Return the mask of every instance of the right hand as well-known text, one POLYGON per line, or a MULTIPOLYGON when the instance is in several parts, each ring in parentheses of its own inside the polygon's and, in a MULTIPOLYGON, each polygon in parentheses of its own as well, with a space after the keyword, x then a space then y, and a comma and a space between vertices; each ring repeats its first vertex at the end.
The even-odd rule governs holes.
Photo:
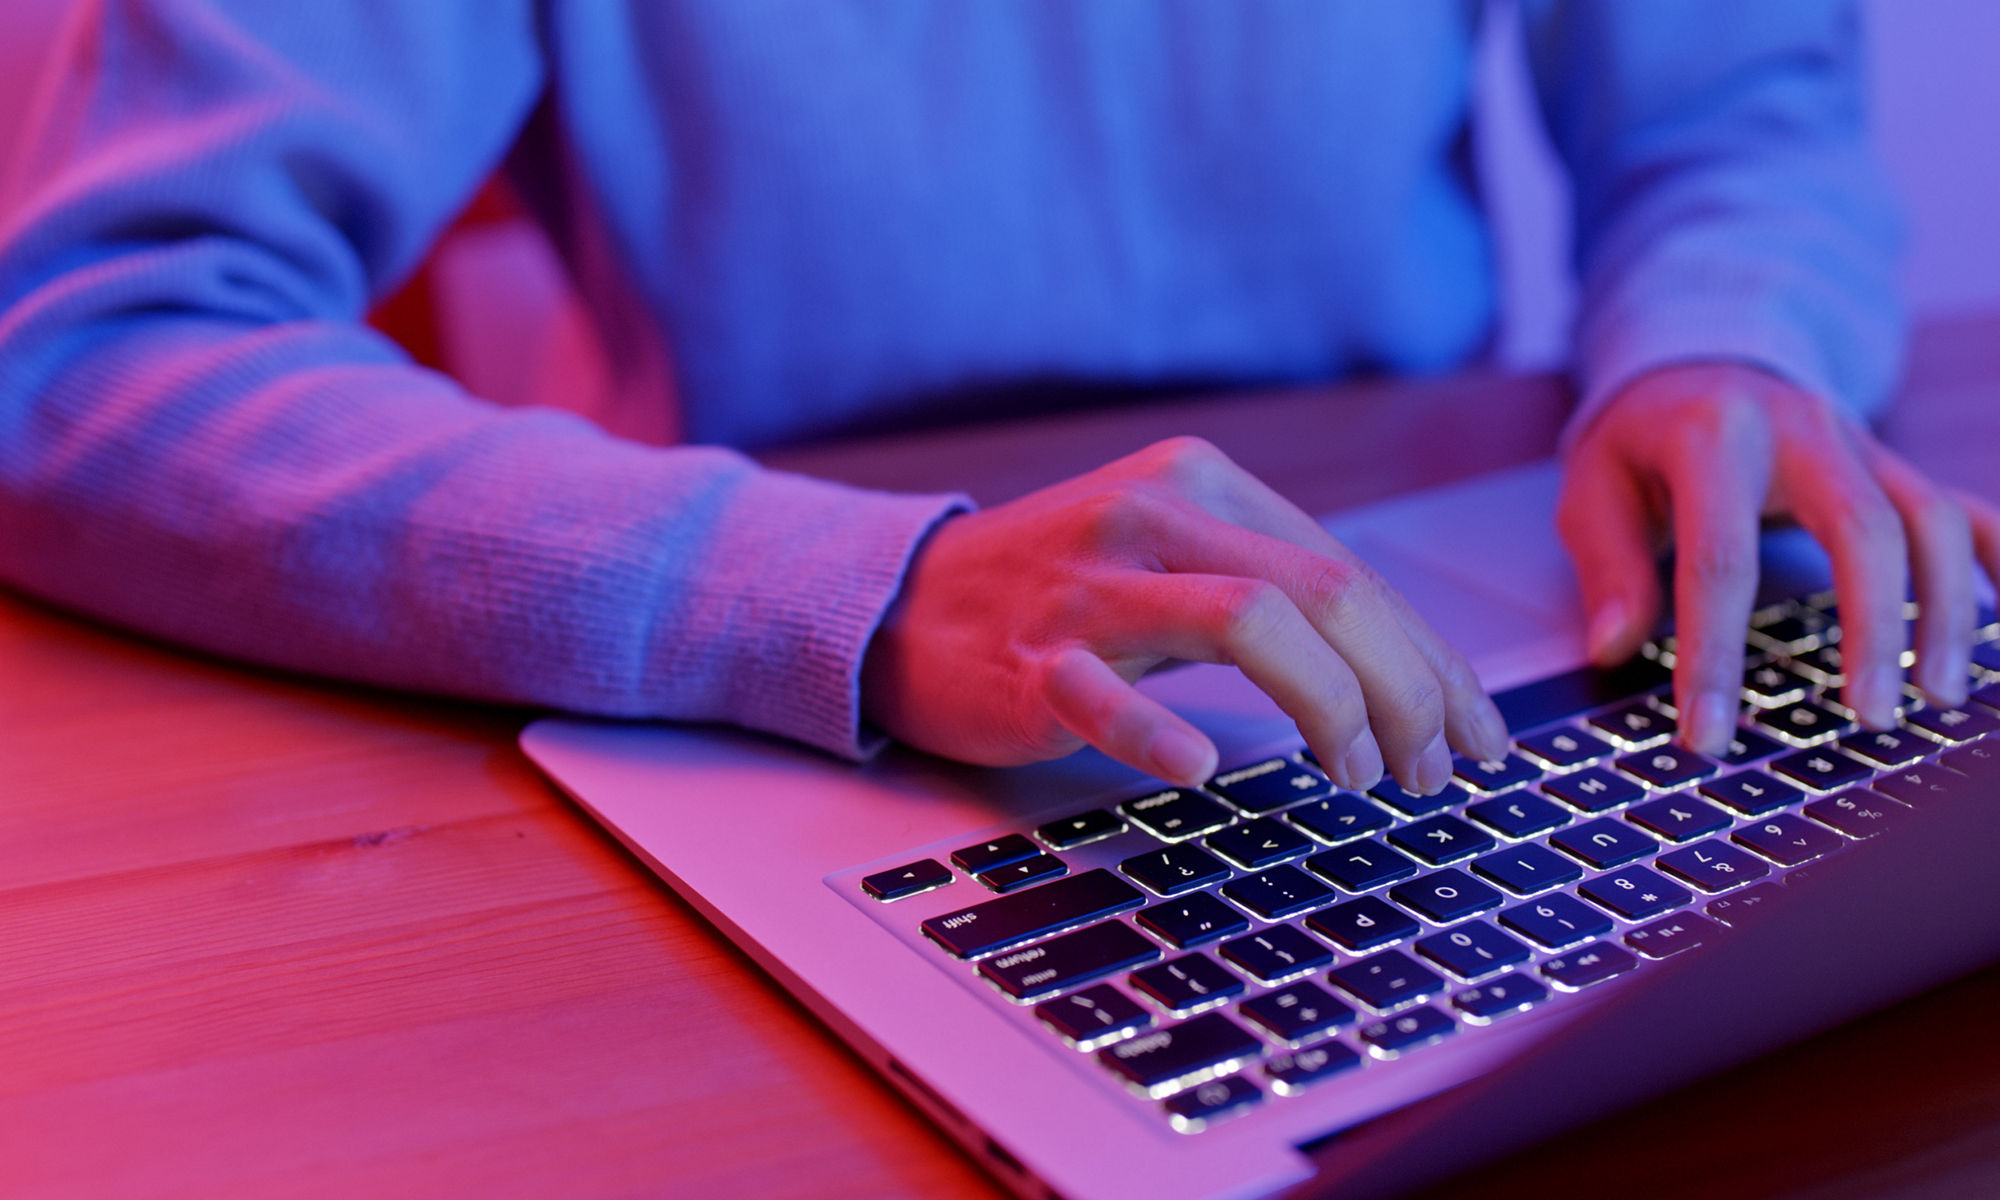
POLYGON ((945 521, 922 546, 862 665, 863 715, 892 736, 923 750, 976 764, 1009 765, 1059 757, 1087 744, 1128 765, 1174 783, 1196 786, 1214 775, 1218 751, 1193 725, 1131 686, 1146 671, 1169 658, 1235 664, 1289 715, 1336 784, 1366 789, 1388 769, 1407 790, 1434 795, 1452 776, 1449 746, 1477 759, 1499 758, 1508 747, 1505 724, 1463 657, 1440 638, 1386 582, 1310 518, 1201 439, 1178 437, 999 507, 945 521))

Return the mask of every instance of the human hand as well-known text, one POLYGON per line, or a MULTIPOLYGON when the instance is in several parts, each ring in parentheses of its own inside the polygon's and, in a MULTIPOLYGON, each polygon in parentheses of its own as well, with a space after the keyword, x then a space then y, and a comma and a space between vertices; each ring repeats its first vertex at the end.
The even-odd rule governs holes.
POLYGON ((1170 658, 1234 664, 1279 703, 1338 785, 1365 789, 1387 769, 1409 790, 1433 795, 1452 775, 1449 745, 1482 760, 1504 755, 1508 731, 1465 660, 1421 620, 1401 596, 1314 521, 1202 440, 1179 437, 1005 505, 946 521, 920 549, 898 600, 868 650, 862 673, 863 715, 890 734, 923 750, 984 765, 1008 765, 1058 757, 1087 743, 1136 768, 1183 786, 1204 782, 1216 771, 1217 750, 1193 725, 1131 686, 1148 669, 1170 658))
POLYGON ((1606 666, 1628 658, 1651 633, 1661 613, 1656 553, 1670 535, 1678 547, 1674 585, 1678 643, 1674 687, 1684 740, 1698 752, 1721 753, 1734 733, 1744 666, 1745 632, 1755 603, 1760 521, 1768 516, 1794 518, 1826 548, 1832 560, 1842 625, 1843 701, 1868 727, 1888 728, 1901 697, 1905 597, 1913 580, 1917 602, 1915 681, 1932 703, 1956 707, 1966 696, 1975 607, 1974 559, 2000 579, 2000 511, 1973 497, 1940 488, 1830 403, 1762 370, 1740 364, 1704 363, 1656 369, 1621 391, 1591 422, 1569 452, 1558 525, 1583 583, 1592 658, 1606 666))

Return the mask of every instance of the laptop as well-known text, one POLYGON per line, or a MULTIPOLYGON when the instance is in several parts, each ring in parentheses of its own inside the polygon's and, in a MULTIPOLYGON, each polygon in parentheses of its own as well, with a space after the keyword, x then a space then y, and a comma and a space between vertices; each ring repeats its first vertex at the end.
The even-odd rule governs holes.
POLYGON ((1910 701, 1903 726, 1884 736, 1855 728, 1837 702, 1839 631, 1824 557, 1800 534, 1773 534, 1765 545, 1765 597, 1747 639, 1743 720, 1729 756, 1711 761, 1673 745, 1669 636, 1618 672, 1587 669, 1573 579, 1552 534, 1558 468, 1543 462, 1335 515, 1326 522, 1467 654, 1507 716, 1516 744, 1503 762, 1466 763, 1442 797, 1335 790, 1277 708, 1234 670, 1197 663, 1154 674, 1140 685, 1216 738, 1224 769, 1203 789, 1171 788, 1089 751, 1029 768, 978 770, 895 749, 863 767, 737 730, 547 718, 523 731, 522 748, 553 780, 1018 1195, 1075 1199, 1395 1195, 2000 959, 2000 881, 1985 847, 2000 845, 2000 624, 1983 608, 1976 700, 1947 713, 1910 701))

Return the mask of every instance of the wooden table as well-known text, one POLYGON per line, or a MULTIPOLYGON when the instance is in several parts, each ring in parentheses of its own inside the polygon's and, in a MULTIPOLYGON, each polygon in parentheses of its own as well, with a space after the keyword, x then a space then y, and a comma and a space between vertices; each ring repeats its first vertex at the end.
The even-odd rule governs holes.
MULTIPOLYGON (((162 647, 0 596, 0 1195, 15 1197, 293 1195, 994 1196, 997 1189, 705 923, 547 785, 513 746, 525 713, 388 695, 249 670, 162 647)), ((1481 1181, 1482 1197, 1611 1182, 1625 1195, 1870 1195, 1907 1187, 2000 1195, 2000 970, 1988 973, 1503 1164, 1481 1181)), ((1565 407, 1551 380, 1462 377, 1179 402, 772 455, 783 464, 890 487, 952 488, 996 501, 1175 432, 1205 434, 1311 510, 1328 508, 1547 454, 1565 407)), ((2000 498, 2000 314, 1927 328, 1889 436, 1948 480, 2000 498)))

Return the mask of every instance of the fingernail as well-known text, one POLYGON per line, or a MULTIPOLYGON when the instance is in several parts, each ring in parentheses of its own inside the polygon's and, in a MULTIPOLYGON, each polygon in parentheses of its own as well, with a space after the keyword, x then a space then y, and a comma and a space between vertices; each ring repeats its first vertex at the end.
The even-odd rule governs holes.
POLYGON ((1154 773, 1162 779, 1191 786, 1205 782, 1215 769, 1215 751, 1206 739, 1177 727, 1167 727, 1154 734, 1147 747, 1148 758, 1154 765, 1154 773))
POLYGON ((1509 749, 1510 735, 1504 720, 1490 698, 1478 710, 1474 718, 1480 758, 1486 762, 1504 758, 1509 749))
POLYGON ((1441 791, 1451 778, 1452 770, 1451 759, 1444 735, 1440 732, 1429 744, 1420 755, 1416 773, 1417 791, 1423 795, 1434 795, 1441 791))
POLYGON ((1629 608, 1622 599, 1613 599, 1600 606, 1591 618, 1587 634, 1588 649, 1592 659, 1602 665, 1609 665, 1610 656, 1624 636, 1629 619, 1629 608))
POLYGON ((1726 749, 1735 732, 1737 712, 1731 697, 1719 692, 1705 692, 1696 696, 1689 706, 1683 725, 1690 747, 1700 753, 1719 754, 1726 749))
POLYGON ((1380 781, 1385 766, 1377 743, 1370 732, 1364 730, 1356 738, 1346 755, 1343 764, 1348 780, 1347 787, 1352 790, 1366 790, 1380 781))

